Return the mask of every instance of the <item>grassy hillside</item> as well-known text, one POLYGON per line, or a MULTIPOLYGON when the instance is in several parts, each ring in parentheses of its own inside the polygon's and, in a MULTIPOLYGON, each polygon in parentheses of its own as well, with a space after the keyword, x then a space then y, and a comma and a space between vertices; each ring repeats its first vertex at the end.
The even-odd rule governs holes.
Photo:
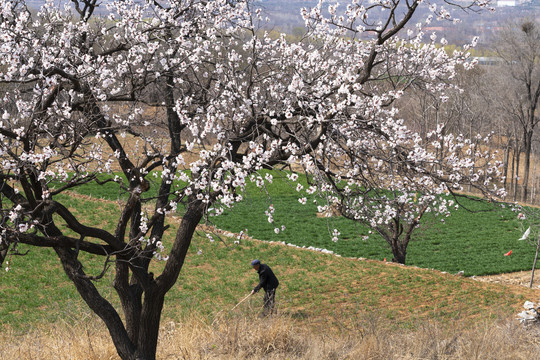
MULTIPOLYGON (((395 326, 413 326, 419 320, 431 319, 438 322, 459 321, 466 323, 475 319, 515 313, 525 300, 536 300, 539 291, 518 287, 509 288, 501 285, 480 283, 473 280, 435 271, 407 267, 376 261, 351 259, 250 239, 241 239, 239 244, 234 244, 235 238, 215 237, 212 243, 201 230, 194 239, 179 281, 167 297, 164 318, 176 321, 195 312, 208 322, 220 315, 231 315, 229 310, 250 291, 258 278, 250 266, 251 259, 258 258, 271 265, 281 282, 277 295, 280 313, 315 325, 339 327, 352 326, 363 313, 375 313, 394 321, 395 326)), ((41 322, 54 322, 60 319, 80 319, 82 314, 90 314, 63 273, 52 251, 33 248, 27 256, 10 258, 11 270, 0 274, 0 325, 23 329, 41 322)), ((113 202, 91 199, 81 196, 74 196, 69 199, 71 207, 89 222, 109 227, 114 224, 108 223, 119 206, 113 202)), ((259 312, 262 299, 260 293, 242 305, 238 311, 259 312)), ((110 286, 113 274, 109 274, 97 283, 112 301, 116 302, 114 292, 110 286)), ((89 258, 86 270, 91 274, 99 274, 102 265, 99 259, 89 258)), ((171 222, 171 237, 178 223, 178 218, 171 222)), ((156 273, 163 263, 156 263, 156 273)), ((170 245, 170 238, 165 241, 170 245)))
MULTIPOLYGON (((413 240, 408 247, 407 264, 427 268, 432 268, 452 273, 463 271, 466 276, 495 274, 527 270, 532 267, 535 249, 528 242, 518 241, 522 232, 516 219, 516 214, 508 208, 496 208, 492 205, 464 199, 463 203, 468 210, 460 208, 442 222, 428 215, 424 217, 422 227, 413 233, 413 240), (512 256, 503 256, 512 249, 512 256)), ((309 198, 306 206, 299 203, 295 185, 290 183, 282 174, 274 172, 274 182, 267 187, 270 197, 252 184, 248 184, 244 197, 244 201, 220 216, 208 218, 218 227, 237 233, 246 229, 252 237, 263 240, 284 242, 306 247, 310 246, 327 249, 346 257, 359 257, 380 260, 393 258, 388 246, 378 234, 369 234, 369 229, 351 221, 341 218, 316 218, 317 206, 315 197, 309 198), (271 204, 275 208, 274 223, 269 223, 265 214, 271 204), (331 232, 336 227, 341 233, 339 241, 335 244, 331 239, 331 232), (285 230, 275 234, 274 229, 285 226, 285 230), (369 240, 364 240, 365 235, 369 235, 369 240)), ((78 193, 113 201, 124 200, 126 195, 118 190, 117 184, 109 183, 104 186, 91 184, 77 189, 78 193)), ((152 198, 156 193, 148 193, 147 197, 152 198)), ((301 181, 306 185, 305 178, 300 177, 301 181)))
MULTIPOLYGON (((280 360, 335 359, 454 359, 533 359, 540 350, 534 334, 512 320, 526 300, 538 300, 540 290, 486 283, 437 271, 397 265, 374 260, 361 260, 342 257, 246 238, 235 244, 236 237, 214 236, 213 243, 206 236, 207 227, 201 227, 194 239, 178 282, 166 298, 157 359, 246 359, 260 358, 280 360), (249 265, 254 257, 271 265, 281 282, 277 294, 278 316, 262 321, 256 317, 261 310, 262 294, 255 295, 231 312, 232 307, 248 293, 258 278, 249 265)), ((114 359, 118 357, 103 323, 89 311, 65 276, 52 251, 45 249, 31 249, 27 256, 10 258, 11 270, 0 274, 0 320, 2 357, 25 360, 36 358, 82 360, 114 359)), ((111 228, 110 220, 118 210, 118 204, 77 195, 69 197, 70 208, 89 222, 111 228)), ((111 284, 113 274, 109 273, 97 284, 113 303, 117 303, 111 284)), ((101 271, 101 260, 88 258, 86 271, 95 275, 101 271)), ((171 223, 171 237, 181 219, 175 218, 171 223)), ((156 263, 156 272, 164 264, 156 263)))

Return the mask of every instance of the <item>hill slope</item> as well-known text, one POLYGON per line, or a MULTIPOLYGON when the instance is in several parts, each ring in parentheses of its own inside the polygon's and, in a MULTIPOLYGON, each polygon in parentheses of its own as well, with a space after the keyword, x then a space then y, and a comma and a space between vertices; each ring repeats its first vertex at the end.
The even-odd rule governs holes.
MULTIPOLYGON (((257 281, 257 274, 250 268, 250 260, 257 258, 271 266, 281 281, 277 294, 280 313, 302 321, 307 320, 315 327, 333 325, 339 327, 354 323, 364 313, 377 313, 401 326, 410 326, 419 320, 431 320, 443 323, 460 321, 465 325, 474 323, 476 319, 500 316, 510 316, 518 311, 526 300, 538 301, 540 290, 525 287, 481 282, 437 271, 403 266, 377 261, 351 259, 282 245, 243 238, 235 245, 236 237, 212 235, 213 242, 206 236, 209 228, 202 226, 193 241, 178 283, 167 296, 164 317, 175 321, 195 313, 210 321, 218 314, 226 313, 251 290, 257 281)), ((87 308, 66 278, 52 251, 45 249, 32 249, 28 256, 11 258, 11 270, 0 275, 0 324, 26 328, 38 322, 53 322, 69 316, 80 318, 79 313, 88 313, 87 308)), ((117 209, 117 203, 77 195, 71 198, 72 210, 86 215, 88 221, 105 226, 117 209)), ((239 310, 258 314, 262 300, 258 293, 242 305, 239 310)), ((98 284, 112 302, 117 303, 111 284, 113 273, 109 272, 98 284)), ((90 259, 87 271, 99 273, 102 269, 101 259, 90 259)), ((174 234, 180 218, 172 218, 170 235, 174 234)), ((156 275, 163 263, 155 264, 156 275)), ((170 245, 170 238, 164 241, 170 245)))

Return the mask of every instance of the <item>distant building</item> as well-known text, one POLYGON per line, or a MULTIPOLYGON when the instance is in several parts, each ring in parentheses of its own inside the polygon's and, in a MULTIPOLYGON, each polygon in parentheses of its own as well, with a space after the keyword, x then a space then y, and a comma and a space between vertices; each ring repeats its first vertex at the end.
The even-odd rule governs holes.
POLYGON ((497 6, 500 7, 512 6, 512 7, 517 5, 517 4, 516 0, 498 0, 497 2, 497 6))
POLYGON ((478 65, 490 66, 497 65, 501 65, 503 64, 503 60, 501 58, 497 57, 475 57, 475 58, 477 61, 478 65))

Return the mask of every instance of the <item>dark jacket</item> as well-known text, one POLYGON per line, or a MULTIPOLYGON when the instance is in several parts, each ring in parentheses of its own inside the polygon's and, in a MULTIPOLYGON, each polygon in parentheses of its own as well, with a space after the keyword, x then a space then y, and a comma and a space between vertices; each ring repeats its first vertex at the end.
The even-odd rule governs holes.
POLYGON ((253 289, 256 293, 262 288, 267 292, 273 290, 277 288, 279 284, 279 282, 277 278, 269 266, 265 264, 261 263, 258 271, 259 277, 259 284, 253 289))

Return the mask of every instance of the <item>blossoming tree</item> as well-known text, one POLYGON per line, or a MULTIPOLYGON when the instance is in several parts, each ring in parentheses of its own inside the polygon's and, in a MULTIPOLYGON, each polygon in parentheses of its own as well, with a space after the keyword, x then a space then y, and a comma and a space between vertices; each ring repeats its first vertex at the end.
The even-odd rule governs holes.
MULTIPOLYGON (((452 76, 455 66, 466 61, 466 53, 447 54, 435 44, 435 37, 424 44, 421 23, 399 36, 423 2, 353 1, 343 10, 333 5, 324 10, 322 4, 302 12, 309 29, 301 42, 290 44, 282 36, 276 39, 257 29, 262 14, 243 1, 219 0, 107 1, 106 16, 99 16, 96 0, 73 0, 60 9, 52 1, 33 14, 22 1, 0 0, 0 127, 1 259, 20 244, 53 248, 66 273, 87 305, 105 322, 121 359, 155 359, 163 299, 177 280, 197 224, 208 213, 218 214, 240 200, 247 181, 261 187, 272 178, 259 171, 285 165, 303 166, 313 180, 313 188, 298 191, 319 192, 342 206, 342 213, 353 219, 372 222, 373 226, 394 226, 400 234, 403 222, 413 227, 418 216, 431 207, 444 214, 448 203, 437 196, 468 181, 489 192, 497 191, 490 180, 497 167, 487 158, 484 170, 467 160, 467 152, 481 152, 461 137, 445 136, 447 156, 441 162, 432 157, 430 148, 437 145, 408 131, 391 104, 410 86, 417 83, 443 96, 446 85, 438 79, 452 76), (114 184, 128 194, 112 230, 84 224, 58 195, 89 182, 114 184), (102 274, 86 274, 80 252, 103 258, 104 272, 114 263, 114 286, 122 307, 117 310, 93 285, 102 274), (171 247, 164 250, 165 219, 182 202, 186 210, 171 247), (155 275, 148 270, 153 260, 166 261, 162 273, 155 275), (157 195, 146 195, 155 186, 157 195)), ((434 16, 449 17, 444 7, 429 6, 434 16)))
MULTIPOLYGON (((313 63, 307 68, 298 68, 289 88, 294 90, 301 107, 306 100, 314 103, 313 95, 332 88, 315 102, 318 112, 313 116, 300 113, 308 127, 314 123, 326 129, 311 152, 299 150, 295 153, 312 183, 307 193, 318 192, 326 203, 319 208, 322 213, 330 207, 337 208, 341 215, 366 225, 382 236, 392 250, 394 262, 405 263, 407 247, 424 214, 431 212, 443 218, 450 215, 451 208, 458 207, 457 194, 463 195, 464 187, 489 198, 505 196, 505 190, 499 186, 502 164, 489 144, 489 136, 468 139, 461 134, 448 133, 442 123, 423 137, 409 129, 394 103, 411 87, 419 87, 446 102, 450 91, 461 91, 451 84, 459 65, 469 70, 475 63, 466 52, 456 51, 449 55, 441 45, 447 45, 443 38, 439 44, 435 33, 425 41, 421 23, 416 25, 417 31, 408 28, 405 37, 397 37, 394 33, 413 11, 414 5, 400 17, 399 7, 393 8, 387 22, 368 21, 369 17, 357 7, 347 7, 344 17, 333 5, 328 7, 330 18, 322 17, 321 6, 303 14, 313 36, 318 39, 322 49, 331 49, 332 57, 321 66, 331 66, 327 79, 323 74, 312 80, 313 63), (366 33, 371 34, 373 39, 370 46, 359 40, 366 33), (332 69, 332 60, 337 63, 332 69)), ((441 19, 452 20, 450 13, 433 4, 429 8, 441 19)), ((339 229, 333 229, 333 240, 338 241, 339 229)), ((434 14, 430 14, 423 24, 429 24, 434 14)), ((475 44, 476 38, 472 43, 464 46, 464 51, 475 44)))

